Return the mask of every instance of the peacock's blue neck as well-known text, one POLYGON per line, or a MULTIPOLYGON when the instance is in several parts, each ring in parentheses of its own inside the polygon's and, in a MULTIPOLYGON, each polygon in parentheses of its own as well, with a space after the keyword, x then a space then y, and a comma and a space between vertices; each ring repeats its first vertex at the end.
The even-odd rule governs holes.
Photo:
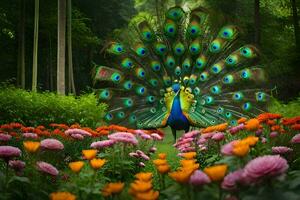
POLYGON ((168 119, 167 122, 168 125, 177 130, 184 130, 188 129, 189 125, 189 122, 187 118, 183 115, 181 107, 179 95, 175 96, 172 106, 170 114, 168 119))

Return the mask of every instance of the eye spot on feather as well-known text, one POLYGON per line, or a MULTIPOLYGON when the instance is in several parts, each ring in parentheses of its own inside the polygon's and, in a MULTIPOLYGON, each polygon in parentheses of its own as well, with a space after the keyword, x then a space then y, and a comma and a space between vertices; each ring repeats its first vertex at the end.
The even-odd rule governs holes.
POLYGON ((152 36, 151 35, 150 33, 147 33, 146 36, 148 39, 152 36))
POLYGON ((167 30, 171 33, 174 32, 174 28, 169 28, 169 30, 167 30))
POLYGON ((160 48, 160 51, 163 52, 166 50, 164 48, 160 48))
POLYGON ((121 52, 122 50, 121 46, 120 48, 119 46, 117 49, 118 52, 121 52))
POLYGON ((177 48, 176 51, 180 53, 181 51, 181 49, 177 48))

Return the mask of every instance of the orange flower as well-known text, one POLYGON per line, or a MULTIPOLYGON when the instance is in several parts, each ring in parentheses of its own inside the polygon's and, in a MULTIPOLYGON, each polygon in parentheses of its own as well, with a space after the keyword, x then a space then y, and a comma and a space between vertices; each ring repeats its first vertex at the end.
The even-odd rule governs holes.
POLYGON ((271 130, 274 131, 278 131, 282 128, 278 125, 275 125, 271 127, 271 130))
POLYGON ((189 152, 187 153, 183 153, 182 157, 186 159, 194 159, 196 156, 196 152, 189 152))
POLYGON ((151 180, 152 178, 152 173, 148 172, 139 172, 141 173, 137 173, 135 176, 138 180, 145 181, 146 182, 151 180))
POLYGON ((202 129, 202 133, 207 133, 215 131, 217 131, 221 132, 226 130, 228 125, 227 123, 222 123, 224 124, 221 124, 213 126, 208 127, 203 130, 202 129))
POLYGON ((196 160, 195 159, 191 160, 187 160, 183 159, 184 160, 180 160, 180 162, 181 166, 185 168, 185 167, 189 167, 194 165, 195 163, 196 165, 196 160))
POLYGON ((158 155, 159 159, 166 159, 166 153, 159 153, 158 155))
POLYGON ((259 125, 259 120, 254 118, 249 120, 246 122, 245 128, 250 131, 254 131, 258 129, 260 124, 259 125))
POLYGON ((170 170, 170 166, 167 164, 163 165, 161 165, 157 166, 157 171, 161 174, 165 174, 169 172, 170 170))
POLYGON ((242 141, 246 143, 250 146, 253 146, 258 142, 259 138, 254 136, 249 136, 244 139, 242 141))
POLYGON ((106 184, 102 190, 102 195, 105 197, 113 195, 111 194, 116 194, 122 192, 122 191, 124 187, 124 183, 120 182, 115 182, 117 183, 110 183, 106 184))
POLYGON ((264 122, 268 120, 277 119, 281 118, 283 116, 279 114, 269 113, 263 113, 259 115, 258 114, 257 118, 260 122, 264 122))
POLYGON ((90 149, 88 150, 82 150, 83 157, 86 159, 90 160, 96 157, 97 151, 98 150, 90 149))
POLYGON ((150 190, 144 193, 138 193, 136 194, 136 198, 140 200, 154 200, 158 199, 159 195, 159 192, 157 191, 150 190))
POLYGON ((36 152, 39 148, 40 146, 40 142, 28 141, 24 141, 23 143, 25 150, 31 153, 32 153, 36 152))
POLYGON ((298 117, 288 118, 286 118, 282 119, 282 124, 285 125, 291 125, 295 124, 300 123, 300 116, 296 116, 298 117))
POLYGON ((248 154, 248 153, 250 149, 249 145, 246 143, 242 141, 238 141, 240 142, 235 142, 237 143, 233 144, 233 151, 232 149, 233 154, 237 156, 242 157, 248 154))
POLYGON ((152 161, 154 162, 153 163, 157 166, 162 165, 166 165, 167 163, 168 162, 164 159, 156 159, 152 161))
POLYGON ((95 159, 90 160, 90 165, 91 165, 93 169, 100 169, 106 162, 106 160, 104 159, 99 159, 93 158, 95 159))
POLYGON ((271 126, 276 124, 277 123, 273 120, 267 120, 266 123, 267 125, 271 126))
POLYGON ((238 124, 244 123, 248 120, 244 117, 243 116, 242 118, 238 119, 237 123, 238 121, 238 124))
POLYGON ((228 166, 225 164, 221 164, 223 165, 217 165, 209 167, 207 167, 204 169, 204 173, 205 173, 209 176, 212 181, 221 181, 224 177, 227 171, 228 166))
POLYGON ((51 193, 50 196, 50 200, 75 200, 76 198, 76 196, 71 193, 67 192, 53 192, 55 193, 51 193))
POLYGON ((169 176, 177 182, 180 183, 186 183, 188 182, 190 177, 194 171, 194 169, 183 169, 185 170, 180 170, 172 172, 169 173, 169 176))
POLYGON ((71 162, 69 163, 69 167, 72 171, 76 173, 80 172, 83 166, 84 166, 84 162, 82 161, 77 161, 75 162, 71 162))
POLYGON ((300 130, 300 124, 295 124, 290 127, 294 130, 300 130))
POLYGON ((138 180, 134 181, 136 182, 130 184, 131 189, 136 193, 137 192, 146 192, 152 189, 152 181, 148 181, 146 182, 138 180))

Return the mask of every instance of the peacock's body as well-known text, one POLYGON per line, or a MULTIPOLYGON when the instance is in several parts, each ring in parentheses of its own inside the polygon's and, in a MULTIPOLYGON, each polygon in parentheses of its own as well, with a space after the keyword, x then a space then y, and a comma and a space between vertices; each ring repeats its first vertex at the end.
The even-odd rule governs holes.
POLYGON ((218 31, 211 25, 208 12, 202 8, 197 8, 187 12, 178 5, 167 10, 164 16, 158 16, 155 26, 146 20, 136 24, 135 30, 130 32, 131 39, 109 42, 105 52, 114 57, 112 67, 98 66, 95 72, 95 81, 105 81, 105 88, 98 90, 100 101, 105 101, 110 105, 109 110, 105 117, 106 121, 136 128, 151 129, 170 126, 176 139, 176 130, 183 130, 188 131, 190 127, 205 127, 223 122, 227 122, 233 125, 237 124, 237 119, 241 117, 250 117, 260 112, 268 97, 264 92, 258 89, 264 79, 264 73, 260 66, 256 65, 258 58, 258 50, 252 45, 239 45, 239 29, 232 25, 226 25, 218 31))

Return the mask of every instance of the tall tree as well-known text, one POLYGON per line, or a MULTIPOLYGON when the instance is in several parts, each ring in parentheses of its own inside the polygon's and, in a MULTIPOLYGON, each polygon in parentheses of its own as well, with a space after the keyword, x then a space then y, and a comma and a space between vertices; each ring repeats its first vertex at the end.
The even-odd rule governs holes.
POLYGON ((260 0, 254 0, 254 26, 255 30, 254 41, 256 45, 260 45, 261 32, 261 28, 260 13, 260 0))
POLYGON ((58 40, 57 45, 58 43, 57 50, 57 92, 60 94, 65 95, 65 42, 66 22, 66 0, 58 0, 58 40))
POLYGON ((73 65, 73 61, 72 54, 73 56, 72 49, 72 0, 67 0, 67 11, 68 15, 67 20, 67 29, 68 47, 68 91, 72 93, 76 94, 74 79, 73 65))
POLYGON ((34 34, 33 51, 33 61, 32 78, 32 90, 35 91, 37 90, 37 73, 38 55, 38 39, 39 21, 39 0, 35 0, 35 9, 34 26, 34 34))
POLYGON ((300 49, 300 30, 299 26, 298 17, 297 9, 296 0, 290 0, 291 2, 292 9, 293 15, 293 22, 294 30, 295 38, 296 48, 299 49, 300 49))
POLYGON ((20 6, 19 25, 18 46, 18 59, 17 78, 17 82, 18 86, 24 89, 25 89, 25 0, 21 0, 20 2, 20 6))

